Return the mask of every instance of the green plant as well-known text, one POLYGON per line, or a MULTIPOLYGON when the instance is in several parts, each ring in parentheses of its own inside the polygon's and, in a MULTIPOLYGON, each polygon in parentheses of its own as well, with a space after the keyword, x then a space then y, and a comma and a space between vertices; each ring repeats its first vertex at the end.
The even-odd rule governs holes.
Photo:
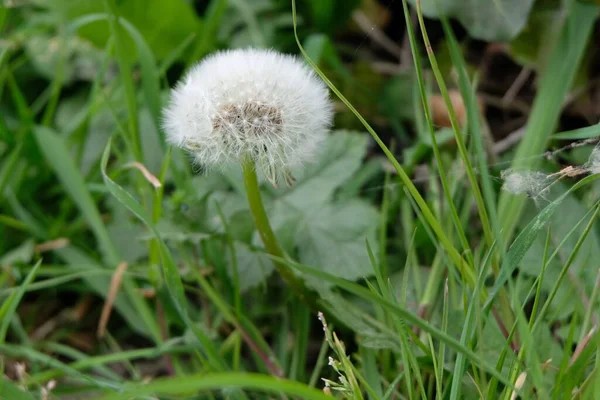
MULTIPOLYGON (((456 1, 438 1, 450 14, 433 13, 432 2, 408 1, 381 7, 374 1, 354 2, 338 14, 339 1, 242 0, 198 2, 62 0, 0 8, 0 265, 0 398, 21 400, 63 398, 252 399, 256 398, 349 399, 570 398, 591 399, 600 391, 598 313, 600 274, 598 124, 557 133, 559 119, 582 122, 564 110, 565 97, 571 94, 571 109, 581 105, 590 74, 598 5, 577 1, 538 4, 497 1, 474 8, 456 1), (308 131, 320 151, 294 173, 260 145, 228 153, 233 168, 222 168, 221 153, 201 152, 204 142, 186 140, 191 128, 173 133, 160 112, 172 97, 171 88, 198 60, 208 60, 216 50, 250 46, 300 54, 315 74, 296 79, 280 101, 289 101, 306 79, 321 80, 331 89, 336 117, 331 133, 308 131), (458 18, 473 38, 511 39, 501 57, 526 64, 538 81, 525 84, 526 96, 501 103, 520 110, 527 131, 514 150, 493 151, 499 122, 483 112, 480 102, 498 72, 473 62, 469 37, 458 40, 447 17, 458 18), (365 29, 365 20, 405 23, 409 31, 400 51, 380 56, 390 46, 376 22, 365 29), (165 139, 194 153, 201 165, 216 164, 212 171, 190 166, 188 155, 165 139), (537 31, 545 20, 553 20, 553 36, 537 31), (531 110, 520 104, 537 88, 531 110), (498 11, 482 30, 481 14, 498 11), (449 126, 440 127, 440 104, 449 126)), ((312 101, 295 111, 309 111, 299 129, 328 123, 329 104, 312 101)), ((259 133, 238 115, 222 115, 209 129, 231 123, 237 130, 222 134, 259 133)), ((196 94, 171 110, 182 120, 199 109, 196 94)), ((255 104, 243 112, 267 111, 268 123, 279 122, 278 110, 255 104)))

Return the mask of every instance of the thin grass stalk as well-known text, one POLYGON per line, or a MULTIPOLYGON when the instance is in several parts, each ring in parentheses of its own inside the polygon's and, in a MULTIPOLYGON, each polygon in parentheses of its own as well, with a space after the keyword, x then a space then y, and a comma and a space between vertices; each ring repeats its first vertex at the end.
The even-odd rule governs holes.
POLYGON ((132 78, 132 72, 129 63, 124 45, 124 37, 121 25, 117 22, 119 18, 114 0, 105 0, 105 7, 110 17, 109 22, 112 34, 115 38, 115 46, 117 54, 117 60, 124 89, 128 112, 128 144, 135 160, 139 162, 143 162, 141 143, 139 135, 139 127, 137 113, 137 101, 135 91, 135 87, 132 78))
POLYGON ((464 163, 468 178, 474 195, 483 229, 486 242, 489 248, 494 241, 488 215, 479 184, 470 161, 469 155, 458 122, 455 111, 449 96, 447 88, 439 67, 426 31, 421 6, 421 0, 416 0, 417 13, 423 39, 428 57, 435 77, 446 106, 460 155, 464 163))
POLYGON ((447 203, 449 207, 454 227, 457 231, 459 240, 463 249, 467 255, 467 260, 472 267, 474 267, 472 253, 456 208, 448 181, 443 162, 437 141, 435 130, 427 97, 427 91, 423 75, 419 52, 408 7, 406 0, 403 0, 404 13, 411 50, 418 84, 422 108, 428 130, 432 143, 432 147, 438 167, 439 176, 447 203))

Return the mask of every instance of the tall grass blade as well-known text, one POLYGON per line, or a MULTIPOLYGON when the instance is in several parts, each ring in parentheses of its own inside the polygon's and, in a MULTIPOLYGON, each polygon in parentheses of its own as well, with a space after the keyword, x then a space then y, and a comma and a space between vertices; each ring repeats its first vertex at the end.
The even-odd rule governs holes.
POLYGON ((169 378, 157 379, 150 383, 127 385, 125 389, 118 393, 109 393, 99 399, 102 400, 126 400, 132 397, 155 395, 189 395, 194 393, 227 388, 239 388, 277 394, 282 393, 305 400, 331 400, 331 397, 318 390, 301 383, 253 373, 222 373, 218 374, 199 374, 169 378))

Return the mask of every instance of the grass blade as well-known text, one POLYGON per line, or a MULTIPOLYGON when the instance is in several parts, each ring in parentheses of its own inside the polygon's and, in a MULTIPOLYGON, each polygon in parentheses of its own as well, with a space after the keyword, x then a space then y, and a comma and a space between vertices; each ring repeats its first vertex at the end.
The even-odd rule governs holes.
POLYGON ((105 7, 110 15, 109 24, 115 45, 118 65, 126 100, 128 115, 128 134, 127 141, 129 148, 135 160, 139 162, 143 162, 143 157, 139 129, 137 102, 135 90, 135 85, 133 81, 131 67, 125 47, 125 42, 122 33, 120 24, 118 22, 120 18, 117 14, 117 9, 114 0, 104 0, 105 7))
POLYGON ((465 143, 460 129, 455 111, 448 93, 447 88, 431 46, 427 33, 421 7, 421 2, 417 0, 417 13, 420 26, 428 57, 435 77, 447 109, 457 146, 467 174, 470 185, 474 195, 483 229, 486 242, 490 247, 494 239, 493 238, 488 215, 478 181, 475 175, 465 143))
POLYGON ((421 65, 420 56, 407 2, 403 0, 403 6, 410 46, 420 95, 423 114, 429 132, 435 159, 437 163, 441 183, 445 198, 447 202, 454 227, 455 228, 464 251, 466 251, 469 263, 473 266, 472 253, 456 208, 451 191, 446 172, 443 166, 443 162, 437 141, 437 136, 434 126, 427 95, 427 91, 421 65))
POLYGON ((291 267, 300 271, 331 283, 366 300, 379 304, 402 319, 428 333, 433 337, 445 343, 448 347, 452 347, 455 351, 463 353, 470 360, 480 366, 491 375, 496 377, 501 382, 510 386, 506 378, 501 375, 476 354, 464 346, 459 341, 403 308, 381 297, 374 294, 369 290, 359 285, 341 278, 338 278, 322 271, 322 270, 269 255, 267 255, 271 258, 275 259, 280 262, 285 262, 291 267))
MULTIPOLYGON (((479 294, 483 285, 495 248, 495 241, 482 264, 475 289, 473 290, 464 324, 463 325, 460 342, 463 346, 467 347, 467 343, 471 341, 475 328, 477 313, 480 309, 480 298, 479 294)), ((453 400, 461 398, 461 392, 463 375, 465 370, 466 360, 464 354, 459 353, 456 360, 454 368, 450 397, 453 400)))
POLYGON ((600 137, 600 124, 590 126, 586 127, 572 130, 558 133, 552 136, 553 139, 568 140, 582 140, 596 138, 600 137))
POLYGON ((121 393, 110 393, 100 398, 100 400, 126 400, 135 397, 157 394, 166 395, 189 394, 197 392, 229 388, 253 389, 259 391, 277 394, 282 393, 300 398, 304 400, 331 400, 331 397, 318 390, 301 383, 253 373, 222 373, 220 374, 199 374, 173 378, 159 379, 147 384, 140 384, 128 385, 121 393))
POLYGON ((28 287, 33 280, 41 264, 41 258, 30 271, 23 282, 20 286, 17 292, 13 293, 2 305, 0 308, 0 344, 4 344, 8 328, 20 302, 26 292, 28 287))

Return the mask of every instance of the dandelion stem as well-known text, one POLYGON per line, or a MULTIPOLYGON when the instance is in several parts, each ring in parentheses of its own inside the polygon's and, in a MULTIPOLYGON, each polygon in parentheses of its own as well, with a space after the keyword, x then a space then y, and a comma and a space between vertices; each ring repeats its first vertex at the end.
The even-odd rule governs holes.
MULTIPOLYGON (((263 203, 260 191, 254 161, 249 157, 247 157, 241 162, 244 176, 244 183, 246 188, 249 207, 255 223, 256 228, 260 235, 266 250, 271 255, 283 259, 285 256, 270 225, 263 203)), ((315 305, 312 296, 308 298, 306 289, 302 281, 297 278, 290 267, 279 261, 273 261, 276 268, 279 274, 294 293, 304 301, 306 301, 311 308, 315 305)))

